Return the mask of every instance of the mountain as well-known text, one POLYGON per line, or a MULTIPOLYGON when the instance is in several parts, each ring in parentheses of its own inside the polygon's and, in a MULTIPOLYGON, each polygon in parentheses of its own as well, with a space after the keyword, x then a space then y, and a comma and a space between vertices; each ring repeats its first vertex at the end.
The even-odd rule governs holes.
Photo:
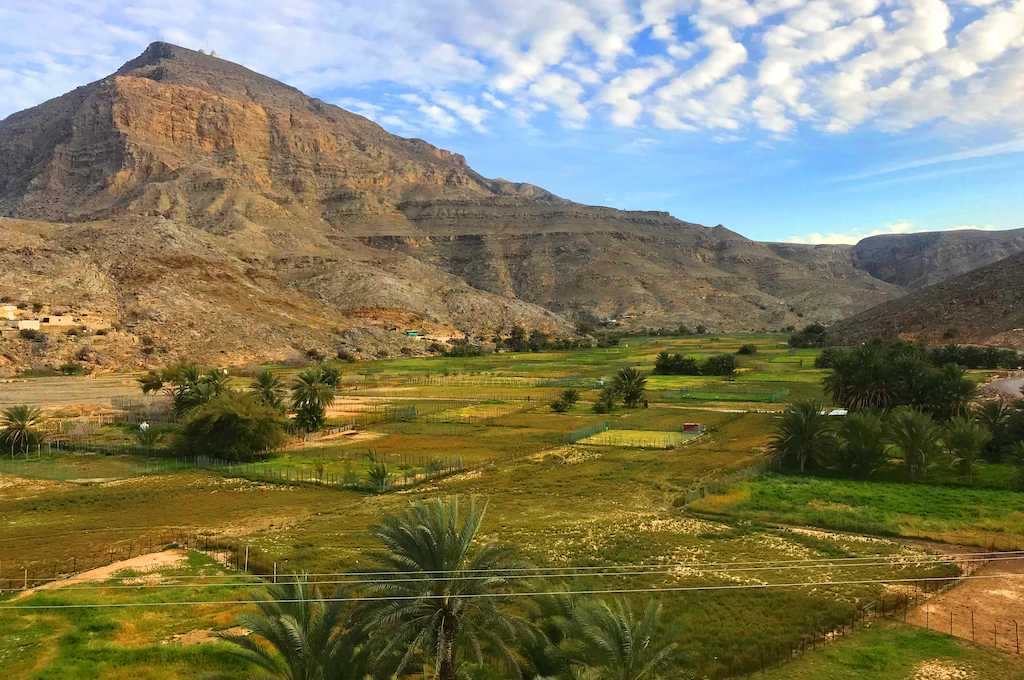
POLYGON ((1024 349, 1024 253, 1018 253, 995 263, 944 281, 875 307, 834 324, 828 331, 828 337, 834 344, 847 344, 865 341, 874 337, 900 338, 938 343, 950 342, 996 344, 1024 349))
POLYGON ((998 261, 1024 250, 1024 229, 1001 231, 957 230, 952 231, 886 235, 865 238, 851 248, 851 256, 855 266, 884 281, 913 290, 918 290, 946 279, 998 261))
POLYGON ((579 320, 634 327, 704 324, 714 330, 756 330, 838 319, 899 295, 904 289, 857 266, 848 247, 767 244, 751 241, 721 226, 709 228, 656 212, 630 212, 573 203, 533 185, 486 178, 471 170, 463 157, 418 140, 392 136, 375 123, 223 59, 156 42, 110 76, 0 121, 0 296, 88 315, 91 324, 114 327, 91 354, 70 342, 22 343, 8 337, 0 348, 0 366, 49 365, 80 355, 101 366, 151 365, 181 358, 224 362, 345 351, 374 356, 421 352, 424 344, 406 339, 402 329, 483 334, 520 324, 568 334, 579 320))

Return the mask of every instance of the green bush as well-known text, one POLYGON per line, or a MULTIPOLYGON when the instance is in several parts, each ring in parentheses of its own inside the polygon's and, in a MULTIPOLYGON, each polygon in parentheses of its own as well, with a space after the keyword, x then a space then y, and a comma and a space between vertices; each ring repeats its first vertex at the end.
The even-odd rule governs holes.
POLYGON ((228 389, 223 391, 208 402, 193 408, 182 426, 177 439, 176 448, 189 455, 206 455, 229 460, 252 461, 257 454, 276 449, 283 445, 287 439, 284 430, 284 417, 280 411, 263 403, 251 394, 228 389))
POLYGON ((752 355, 757 353, 757 349, 756 345, 752 344, 744 344, 738 349, 737 354, 742 355, 752 355))

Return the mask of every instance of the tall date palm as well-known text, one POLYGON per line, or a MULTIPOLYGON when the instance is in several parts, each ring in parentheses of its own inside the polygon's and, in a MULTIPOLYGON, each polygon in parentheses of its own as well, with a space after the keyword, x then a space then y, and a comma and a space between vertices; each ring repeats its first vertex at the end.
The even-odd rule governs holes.
POLYGON ((423 677, 430 675, 439 680, 454 680, 461 661, 483 662, 484 658, 502 658, 512 665, 517 664, 512 645, 530 632, 527 622, 507 609, 510 571, 525 566, 510 547, 490 543, 474 544, 485 511, 471 501, 460 523, 458 502, 454 499, 416 502, 402 513, 387 516, 369 531, 384 547, 369 556, 381 566, 366 593, 365 604, 356 615, 375 643, 375 659, 379 664, 395 659, 391 673, 398 676, 411 666, 421 666, 423 677))

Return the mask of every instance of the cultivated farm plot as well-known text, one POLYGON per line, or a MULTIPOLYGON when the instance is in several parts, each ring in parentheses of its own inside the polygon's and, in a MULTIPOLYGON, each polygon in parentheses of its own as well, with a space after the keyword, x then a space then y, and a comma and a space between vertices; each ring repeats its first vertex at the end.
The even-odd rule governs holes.
POLYGON ((30 478, 77 483, 95 483, 120 479, 128 479, 145 475, 171 472, 192 469, 193 465, 182 460, 166 458, 152 458, 137 456, 111 456, 99 454, 72 454, 50 455, 43 454, 37 457, 29 453, 28 457, 0 458, 0 473, 5 473, 30 478))
POLYGON ((699 433, 670 432, 651 430, 608 430, 591 436, 579 441, 579 444, 644 448, 673 448, 698 436, 699 433))

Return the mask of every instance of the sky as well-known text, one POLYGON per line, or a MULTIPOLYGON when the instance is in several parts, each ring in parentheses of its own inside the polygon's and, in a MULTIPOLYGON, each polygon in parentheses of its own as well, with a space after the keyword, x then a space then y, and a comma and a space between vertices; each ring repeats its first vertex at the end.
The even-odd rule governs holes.
POLYGON ((632 210, 658 210, 708 226, 720 224, 756 240, 849 244, 869 235, 964 228, 996 230, 1024 227, 1024 0, 283 0, 136 0, 2 0, 0 12, 0 118, 110 74, 156 39, 208 51, 288 83, 313 96, 373 119, 395 135, 418 137, 465 156, 469 165, 485 176, 535 184, 573 201, 632 210))

